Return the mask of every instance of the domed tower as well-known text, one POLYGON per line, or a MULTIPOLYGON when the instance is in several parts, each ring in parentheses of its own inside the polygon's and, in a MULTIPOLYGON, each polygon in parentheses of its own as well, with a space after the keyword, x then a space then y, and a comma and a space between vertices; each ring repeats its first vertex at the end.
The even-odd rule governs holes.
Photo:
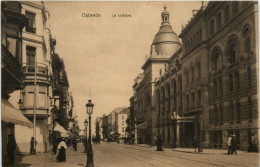
POLYGON ((159 30, 155 37, 151 46, 151 54, 165 55, 164 58, 167 54, 168 55, 168 59, 174 53, 181 47, 181 44, 177 35, 172 29, 172 27, 170 24, 169 19, 170 15, 168 11, 166 10, 166 6, 164 6, 164 10, 161 14, 161 16, 162 22, 159 30))

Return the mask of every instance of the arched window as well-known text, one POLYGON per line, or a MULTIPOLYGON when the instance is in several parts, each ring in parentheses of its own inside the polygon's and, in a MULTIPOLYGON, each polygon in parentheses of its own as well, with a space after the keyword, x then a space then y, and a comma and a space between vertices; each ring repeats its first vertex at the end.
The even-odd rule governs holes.
POLYGON ((212 36, 214 33, 214 19, 212 19, 210 23, 210 30, 212 36))
POLYGON ((246 28, 243 33, 244 43, 244 48, 245 54, 246 52, 249 56, 250 55, 251 43, 250 37, 250 33, 249 28, 246 28))
POLYGON ((222 52, 220 48, 219 47, 215 47, 212 52, 212 61, 211 59, 212 63, 212 70, 215 72, 219 72, 217 71, 221 70, 222 66, 222 52))
POLYGON ((217 18, 217 28, 218 30, 221 26, 221 13, 218 13, 217 18))
POLYGON ((188 47, 187 52, 190 48, 190 41, 188 39, 188 42, 187 49, 188 47))
POLYGON ((213 93, 214 97, 216 97, 218 92, 217 81, 215 79, 214 82, 213 93))
POLYGON ((229 41, 227 48, 227 53, 228 61, 231 65, 232 64, 238 61, 238 51, 239 47, 236 39, 233 39, 229 41))

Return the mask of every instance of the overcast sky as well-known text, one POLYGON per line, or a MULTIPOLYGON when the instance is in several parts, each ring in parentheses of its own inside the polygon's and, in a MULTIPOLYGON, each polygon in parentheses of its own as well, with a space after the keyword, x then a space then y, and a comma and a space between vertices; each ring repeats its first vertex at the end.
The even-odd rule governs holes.
POLYGON ((145 55, 149 55, 152 42, 155 35, 158 31, 161 23, 161 13, 165 4, 170 14, 170 22, 175 32, 180 35, 182 23, 184 26, 192 16, 192 10, 199 9, 201 5, 201 1, 196 2, 45 2, 46 9, 50 12, 50 20, 52 36, 57 40, 56 51, 64 60, 70 86, 75 104, 74 111, 78 117, 80 127, 83 127, 83 122, 86 117, 86 106, 87 101, 90 97, 90 89, 91 91, 91 98, 95 104, 93 117, 101 116, 110 112, 116 107, 124 106, 128 107, 130 105, 129 100, 133 93, 132 87, 135 77, 142 71, 141 67, 144 63, 145 59, 145 55), (90 18, 82 17, 82 13, 96 14, 97 13, 102 15, 98 18, 90 18), (128 14, 133 17, 112 17, 112 14, 128 14))

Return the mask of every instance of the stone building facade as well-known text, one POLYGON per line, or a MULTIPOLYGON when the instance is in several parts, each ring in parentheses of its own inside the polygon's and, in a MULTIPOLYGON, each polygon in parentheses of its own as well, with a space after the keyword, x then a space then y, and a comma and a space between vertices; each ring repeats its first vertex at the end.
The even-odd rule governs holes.
MULTIPOLYGON (((246 149, 250 141, 254 139, 259 143, 257 138, 259 133, 258 123, 257 82, 258 70, 257 66, 258 58, 258 15, 258 6, 257 2, 230 2, 211 2, 195 11, 193 16, 189 22, 183 29, 179 36, 182 40, 182 46, 177 43, 177 36, 174 41, 179 47, 171 47, 176 52, 172 52, 170 56, 162 58, 160 54, 156 57, 156 61, 161 63, 158 67, 153 66, 153 51, 158 52, 158 48, 152 46, 151 53, 151 57, 147 60, 142 68, 144 69, 144 77, 140 82, 133 87, 137 93, 131 99, 137 98, 136 103, 130 102, 136 105, 136 119, 139 113, 145 112, 145 117, 151 117, 151 121, 152 132, 143 122, 141 127, 137 120, 137 130, 143 129, 144 133, 150 133, 154 136, 159 134, 163 137, 165 146, 174 147, 191 147, 193 138, 199 138, 203 146, 213 148, 225 148, 228 135, 235 135, 240 145, 240 149, 246 149), (151 107, 148 107, 145 93, 140 93, 149 90, 148 85, 143 83, 148 83, 152 85, 150 91, 151 107), (152 77, 149 77, 147 64, 151 64, 152 77)), ((162 12, 162 18, 163 22, 169 17, 169 13, 162 12)), ((164 33, 166 39, 173 36, 164 33)), ((146 141, 147 145, 152 143, 146 141)), ((140 137, 139 132, 136 136, 140 137)), ((158 34, 154 37, 157 38, 158 34)))

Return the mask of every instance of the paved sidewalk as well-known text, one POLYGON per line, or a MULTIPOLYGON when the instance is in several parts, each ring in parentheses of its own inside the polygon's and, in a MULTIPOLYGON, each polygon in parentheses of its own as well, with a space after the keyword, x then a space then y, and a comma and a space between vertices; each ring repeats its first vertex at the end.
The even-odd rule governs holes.
MULTIPOLYGON (((189 153, 198 154, 227 154, 227 150, 225 149, 203 149, 203 152, 199 152, 199 153, 194 151, 196 150, 194 148, 166 148, 168 147, 162 149, 169 151, 170 150, 177 152, 189 153)), ((133 146, 143 147, 156 149, 156 146, 151 146, 147 144, 133 144, 133 146)), ((258 153, 254 153, 241 150, 237 150, 237 154, 243 154, 241 155, 248 154, 260 154, 258 153)), ((197 150, 195 151, 198 151, 198 148, 197 150)))

